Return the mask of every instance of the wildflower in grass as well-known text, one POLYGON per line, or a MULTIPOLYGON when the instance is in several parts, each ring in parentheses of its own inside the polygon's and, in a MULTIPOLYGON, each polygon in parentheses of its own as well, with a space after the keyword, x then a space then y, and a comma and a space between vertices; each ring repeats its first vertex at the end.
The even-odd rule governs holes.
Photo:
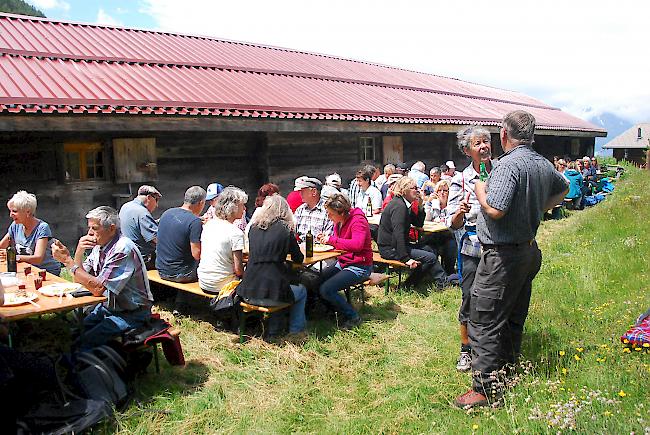
POLYGON ((630 350, 630 348, 627 348, 627 347, 623 349, 623 353, 628 353, 632 352, 630 350))
POLYGON ((473 424, 472 426, 472 430, 474 430, 474 431, 478 429, 479 427, 479 425, 477 424, 473 424))
POLYGON ((650 348, 650 343, 643 343, 642 347, 643 346, 645 348, 650 348))
POLYGON ((561 351, 563 350, 559 351, 559 355, 561 356, 564 356, 565 355, 565 351, 561 351))
POLYGON ((628 395, 622 390, 620 390, 618 394, 621 397, 625 397, 628 395))
POLYGON ((566 368, 562 368, 561 370, 563 375, 567 375, 568 371, 568 369, 566 368))
POLYGON ((609 411, 606 411, 602 414, 606 417, 608 417, 612 415, 613 414, 609 411))
POLYGON ((584 350, 584 348, 582 347, 578 347, 577 346, 576 351, 581 352, 585 351, 584 350))
POLYGON ((606 361, 606 357, 601 357, 603 358, 596 358, 596 361, 599 362, 604 362, 606 361))
POLYGON ((642 348, 640 347, 634 347, 634 350, 637 351, 637 352, 642 350, 642 348))
POLYGON ((576 361, 580 361, 581 359, 581 357, 580 356, 576 354, 575 356, 574 354, 574 358, 576 361))

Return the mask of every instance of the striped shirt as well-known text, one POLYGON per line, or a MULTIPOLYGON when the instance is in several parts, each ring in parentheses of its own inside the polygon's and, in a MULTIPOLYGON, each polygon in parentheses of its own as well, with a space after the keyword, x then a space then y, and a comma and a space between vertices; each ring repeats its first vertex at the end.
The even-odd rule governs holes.
POLYGON ((106 290, 104 294, 108 299, 105 303, 108 310, 118 313, 152 307, 153 297, 150 291, 144 265, 139 252, 133 241, 126 237, 122 236, 118 233, 104 248, 98 245, 94 247, 83 264, 84 270, 90 274, 99 278, 106 290))
POLYGON ((301 241, 305 241, 305 236, 310 229, 312 234, 315 238, 319 234, 321 234, 329 236, 333 234, 334 224, 329 218, 326 210, 324 206, 324 198, 321 197, 319 201, 314 208, 309 209, 306 203, 304 203, 297 208, 294 215, 296 222, 296 233, 299 237, 301 241))
POLYGON ((491 219, 482 209, 477 218, 477 233, 481 244, 518 244, 534 239, 545 210, 546 203, 551 196, 561 193, 567 188, 568 184, 563 176, 555 170, 552 163, 526 145, 520 145, 504 153, 499 159, 499 163, 492 171, 486 185, 487 196, 486 201, 492 207, 506 213, 500 220, 491 219))

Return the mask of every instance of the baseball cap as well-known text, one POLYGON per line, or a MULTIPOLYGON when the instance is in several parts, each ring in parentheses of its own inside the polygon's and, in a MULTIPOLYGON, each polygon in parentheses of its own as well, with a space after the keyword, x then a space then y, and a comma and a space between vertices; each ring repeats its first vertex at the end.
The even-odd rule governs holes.
POLYGON ((322 184, 320 180, 312 177, 303 176, 296 179, 294 185, 294 190, 300 190, 304 188, 316 188, 320 190, 322 188, 322 184))
POLYGON ((218 196, 223 190, 224 189, 222 185, 218 183, 212 183, 207 187, 206 192, 206 201, 210 201, 218 196))
POLYGON ((444 164, 449 168, 457 169, 456 168, 454 162, 450 160, 451 161, 448 161, 444 164))
POLYGON ((161 199, 162 195, 155 187, 148 185, 143 185, 139 187, 137 194, 138 196, 142 196, 151 195, 161 199))

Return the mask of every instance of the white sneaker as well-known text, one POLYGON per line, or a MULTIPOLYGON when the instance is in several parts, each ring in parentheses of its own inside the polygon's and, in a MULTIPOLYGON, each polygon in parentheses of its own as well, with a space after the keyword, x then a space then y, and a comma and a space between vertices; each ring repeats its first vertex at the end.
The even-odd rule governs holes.
POLYGON ((456 369, 461 372, 466 372, 471 370, 471 362, 472 360, 470 352, 461 352, 457 363, 456 369))

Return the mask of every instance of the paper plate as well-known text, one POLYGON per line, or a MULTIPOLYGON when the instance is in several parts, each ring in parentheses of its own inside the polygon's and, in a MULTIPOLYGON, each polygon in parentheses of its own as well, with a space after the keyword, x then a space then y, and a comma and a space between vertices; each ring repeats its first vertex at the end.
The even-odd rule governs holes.
POLYGON ((39 290, 40 293, 47 296, 58 296, 78 290, 83 286, 77 283, 54 283, 41 287, 39 290))
POLYGON ((330 245, 322 244, 314 244, 313 249, 314 252, 326 252, 334 249, 334 247, 330 245))
POLYGON ((35 292, 26 292, 27 296, 17 296, 16 293, 5 293, 4 298, 4 302, 3 306, 12 306, 24 304, 34 300, 38 298, 38 294, 35 292))

